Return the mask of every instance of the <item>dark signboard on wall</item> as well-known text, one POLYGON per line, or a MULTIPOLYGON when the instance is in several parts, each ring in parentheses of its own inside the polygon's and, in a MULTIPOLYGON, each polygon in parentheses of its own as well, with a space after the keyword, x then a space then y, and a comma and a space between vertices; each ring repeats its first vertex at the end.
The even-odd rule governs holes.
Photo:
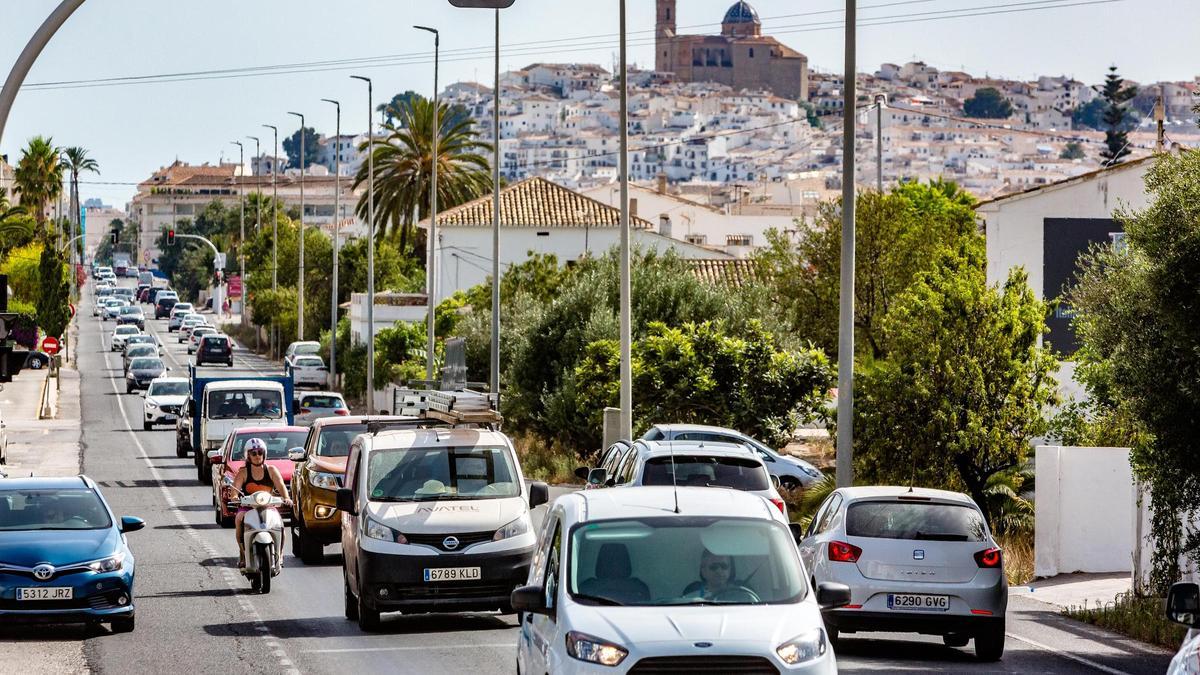
MULTIPOLYGON (((1046 218, 1043 222, 1043 297, 1048 301, 1060 298, 1068 286, 1076 278, 1078 258, 1094 244, 1105 244, 1122 241, 1124 234, 1122 225, 1117 220, 1104 218, 1096 219, 1046 218)), ((1073 309, 1063 301, 1047 321, 1050 332, 1046 339, 1059 354, 1066 356, 1072 355, 1078 346, 1071 324, 1073 309)))

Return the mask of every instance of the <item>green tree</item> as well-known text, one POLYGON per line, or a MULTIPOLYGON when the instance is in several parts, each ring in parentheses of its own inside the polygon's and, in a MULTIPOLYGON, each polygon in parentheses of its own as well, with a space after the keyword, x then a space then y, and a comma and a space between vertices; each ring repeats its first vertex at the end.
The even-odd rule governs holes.
POLYGON ((1117 66, 1110 66, 1102 92, 1102 97, 1107 106, 1104 112, 1103 119, 1105 127, 1105 149, 1099 154, 1109 165, 1118 163, 1131 152, 1128 146, 1127 130, 1124 126, 1128 116, 1128 102, 1137 95, 1137 88, 1133 86, 1126 87, 1123 80, 1117 73, 1117 66))
POLYGON ((37 223, 27 212, 25 208, 10 203, 6 190, 0 188, 0 260, 3 260, 9 251, 26 245, 33 241, 37 231, 37 223))
POLYGON ((15 191, 20 194, 21 201, 32 214, 39 225, 39 229, 45 229, 47 207, 62 194, 62 167, 58 148, 54 146, 51 138, 37 136, 30 139, 14 172, 14 181, 15 191))
POLYGON ((1098 130, 1103 129, 1103 119, 1107 104, 1103 98, 1097 97, 1078 107, 1072 113, 1072 124, 1073 128, 1078 129, 1082 127, 1098 130))
POLYGON ((1011 272, 1002 290, 987 285, 982 237, 977 236, 942 252, 929 270, 920 274, 886 318, 884 327, 894 348, 892 357, 865 366, 855 389, 855 468, 860 482, 913 484, 967 491, 995 523, 987 491, 991 477, 1025 463, 1031 439, 1046 430, 1044 411, 1057 395, 1053 373, 1058 364, 1049 350, 1037 344, 1045 331, 1046 305, 1036 298, 1022 269, 1011 272))
POLYGON ((1082 159, 1086 156, 1085 155, 1081 144, 1077 142, 1068 142, 1060 154, 1060 158, 1069 160, 1082 159))
POLYGON ((28 303, 32 303, 37 299, 40 287, 39 266, 44 245, 40 239, 15 248, 10 251, 0 264, 0 272, 8 276, 8 283, 13 291, 13 296, 10 300, 28 303))
POLYGON ((975 96, 964 101, 963 111, 966 116, 974 118, 989 119, 1006 119, 1012 116, 1014 111, 1012 104, 1007 100, 999 90, 991 87, 986 87, 976 90, 975 96))
POLYGON ((311 127, 303 127, 284 139, 282 146, 288 158, 287 168, 301 168, 301 136, 303 133, 304 157, 304 164, 306 168, 316 163, 318 158, 320 141, 315 129, 311 127))
POLYGON ((77 146, 62 149, 62 161, 65 169, 70 175, 69 197, 72 221, 79 219, 80 209, 80 203, 78 183, 80 174, 84 172, 100 173, 99 166, 96 160, 88 156, 88 151, 84 148, 77 146))
MULTIPOLYGON (((416 98, 399 110, 399 124, 385 126, 386 138, 372 140, 360 149, 374 154, 377 238, 398 237, 400 252, 407 253, 411 233, 415 226, 413 219, 414 210, 419 209, 418 219, 428 217, 434 142, 433 137, 434 105, 426 99, 416 98)), ((491 189, 490 164, 483 153, 490 152, 490 145, 479 140, 470 118, 452 118, 448 105, 440 104, 440 138, 438 142, 438 202, 440 208, 451 208, 489 193, 491 189)), ((368 163, 364 161, 355 179, 354 188, 364 188, 356 209, 360 218, 367 219, 369 193, 365 188, 369 178, 368 163)))
POLYGON ((70 281, 69 268, 61 253, 48 241, 42 249, 38 269, 39 286, 36 301, 37 321, 42 330, 49 336, 61 337, 65 331, 70 319, 69 308, 69 285, 70 281))

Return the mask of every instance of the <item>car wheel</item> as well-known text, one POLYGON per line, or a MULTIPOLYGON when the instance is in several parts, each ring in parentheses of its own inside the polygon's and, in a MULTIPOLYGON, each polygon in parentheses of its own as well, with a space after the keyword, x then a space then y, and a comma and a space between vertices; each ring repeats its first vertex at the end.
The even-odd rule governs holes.
POLYGON ((143 424, 143 430, 146 431, 152 431, 153 429, 153 425, 152 423, 148 421, 144 421, 143 424))
POLYGON ((783 488, 789 491, 795 490, 801 486, 800 481, 794 477, 788 476, 780 478, 780 483, 783 488))
POLYGON ((358 624, 361 631, 368 632, 374 632, 380 629, 381 625, 380 612, 370 607, 365 603, 363 595, 361 592, 356 601, 357 605, 358 624))
POLYGON ((1005 625, 1002 620, 986 627, 975 635, 975 650, 978 660, 988 662, 1000 660, 1003 654, 1005 642, 1005 625))
POLYGON ((956 634, 943 635, 943 641, 946 646, 957 648, 965 647, 968 643, 970 639, 970 636, 966 634, 956 634))
MULTIPOLYGON (((324 559, 324 546, 307 533, 302 520, 298 520, 293 541, 293 552, 306 565, 320 564, 324 559)), ((300 511, 297 506, 296 511, 300 511)))
POLYGON ((133 393, 133 388, 127 381, 126 391, 127 395, 133 393))
POLYGON ((34 370, 40 370, 43 366, 43 361, 39 358, 35 358, 30 360, 30 368, 34 370))
POLYGON ((110 625, 113 633, 129 633, 135 631, 135 616, 131 615, 129 616, 113 620, 110 625))
POLYGON ((197 480, 202 485, 208 485, 209 481, 205 471, 207 467, 207 460, 203 458, 197 465, 197 480))
POLYGON ((357 621, 359 617, 357 600, 351 592, 348 581, 348 576, 343 568, 344 586, 344 613, 347 620, 353 621, 357 621))
POLYGON ((831 645, 836 648, 838 646, 839 634, 839 630, 838 628, 826 625, 826 630, 827 638, 831 645))
POLYGON ((179 458, 186 458, 188 455, 188 447, 180 443, 180 440, 177 434, 176 443, 176 456, 179 458))
POLYGON ((223 515, 220 506, 215 506, 215 522, 223 528, 232 528, 234 524, 235 518, 232 516, 227 516, 223 515))

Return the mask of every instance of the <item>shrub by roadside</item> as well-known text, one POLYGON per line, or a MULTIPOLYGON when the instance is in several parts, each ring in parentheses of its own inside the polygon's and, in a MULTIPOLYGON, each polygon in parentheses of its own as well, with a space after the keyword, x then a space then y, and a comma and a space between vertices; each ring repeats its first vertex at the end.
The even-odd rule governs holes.
POLYGON ((1187 631, 1185 627, 1169 622, 1164 613, 1165 599, 1158 597, 1138 597, 1129 592, 1116 595, 1114 601, 1090 606, 1086 603, 1081 607, 1071 607, 1063 610, 1063 614, 1071 618, 1114 631, 1138 640, 1173 650, 1178 649, 1187 631))
POLYGON ((550 441, 528 433, 519 433, 511 436, 520 462, 522 471, 526 479, 542 481, 552 484, 581 484, 574 474, 575 469, 582 464, 573 451, 567 448, 560 441, 550 441))
POLYGON ((1010 586, 1018 586, 1027 584, 1034 579, 1034 536, 1032 531, 1012 531, 994 535, 997 543, 1003 551, 1003 558, 1006 576, 1010 586))

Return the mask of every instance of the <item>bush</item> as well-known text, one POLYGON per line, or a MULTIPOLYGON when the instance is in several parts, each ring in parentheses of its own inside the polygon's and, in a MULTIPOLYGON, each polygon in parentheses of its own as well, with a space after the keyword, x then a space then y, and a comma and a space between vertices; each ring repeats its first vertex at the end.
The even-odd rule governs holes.
POLYGON ((1139 597, 1131 593, 1122 593, 1117 595, 1113 601, 1089 606, 1086 602, 1083 606, 1066 608, 1062 613, 1071 618, 1121 633, 1138 640, 1174 650, 1178 648, 1187 633, 1185 626, 1172 623, 1164 616, 1165 599, 1160 597, 1139 597))

